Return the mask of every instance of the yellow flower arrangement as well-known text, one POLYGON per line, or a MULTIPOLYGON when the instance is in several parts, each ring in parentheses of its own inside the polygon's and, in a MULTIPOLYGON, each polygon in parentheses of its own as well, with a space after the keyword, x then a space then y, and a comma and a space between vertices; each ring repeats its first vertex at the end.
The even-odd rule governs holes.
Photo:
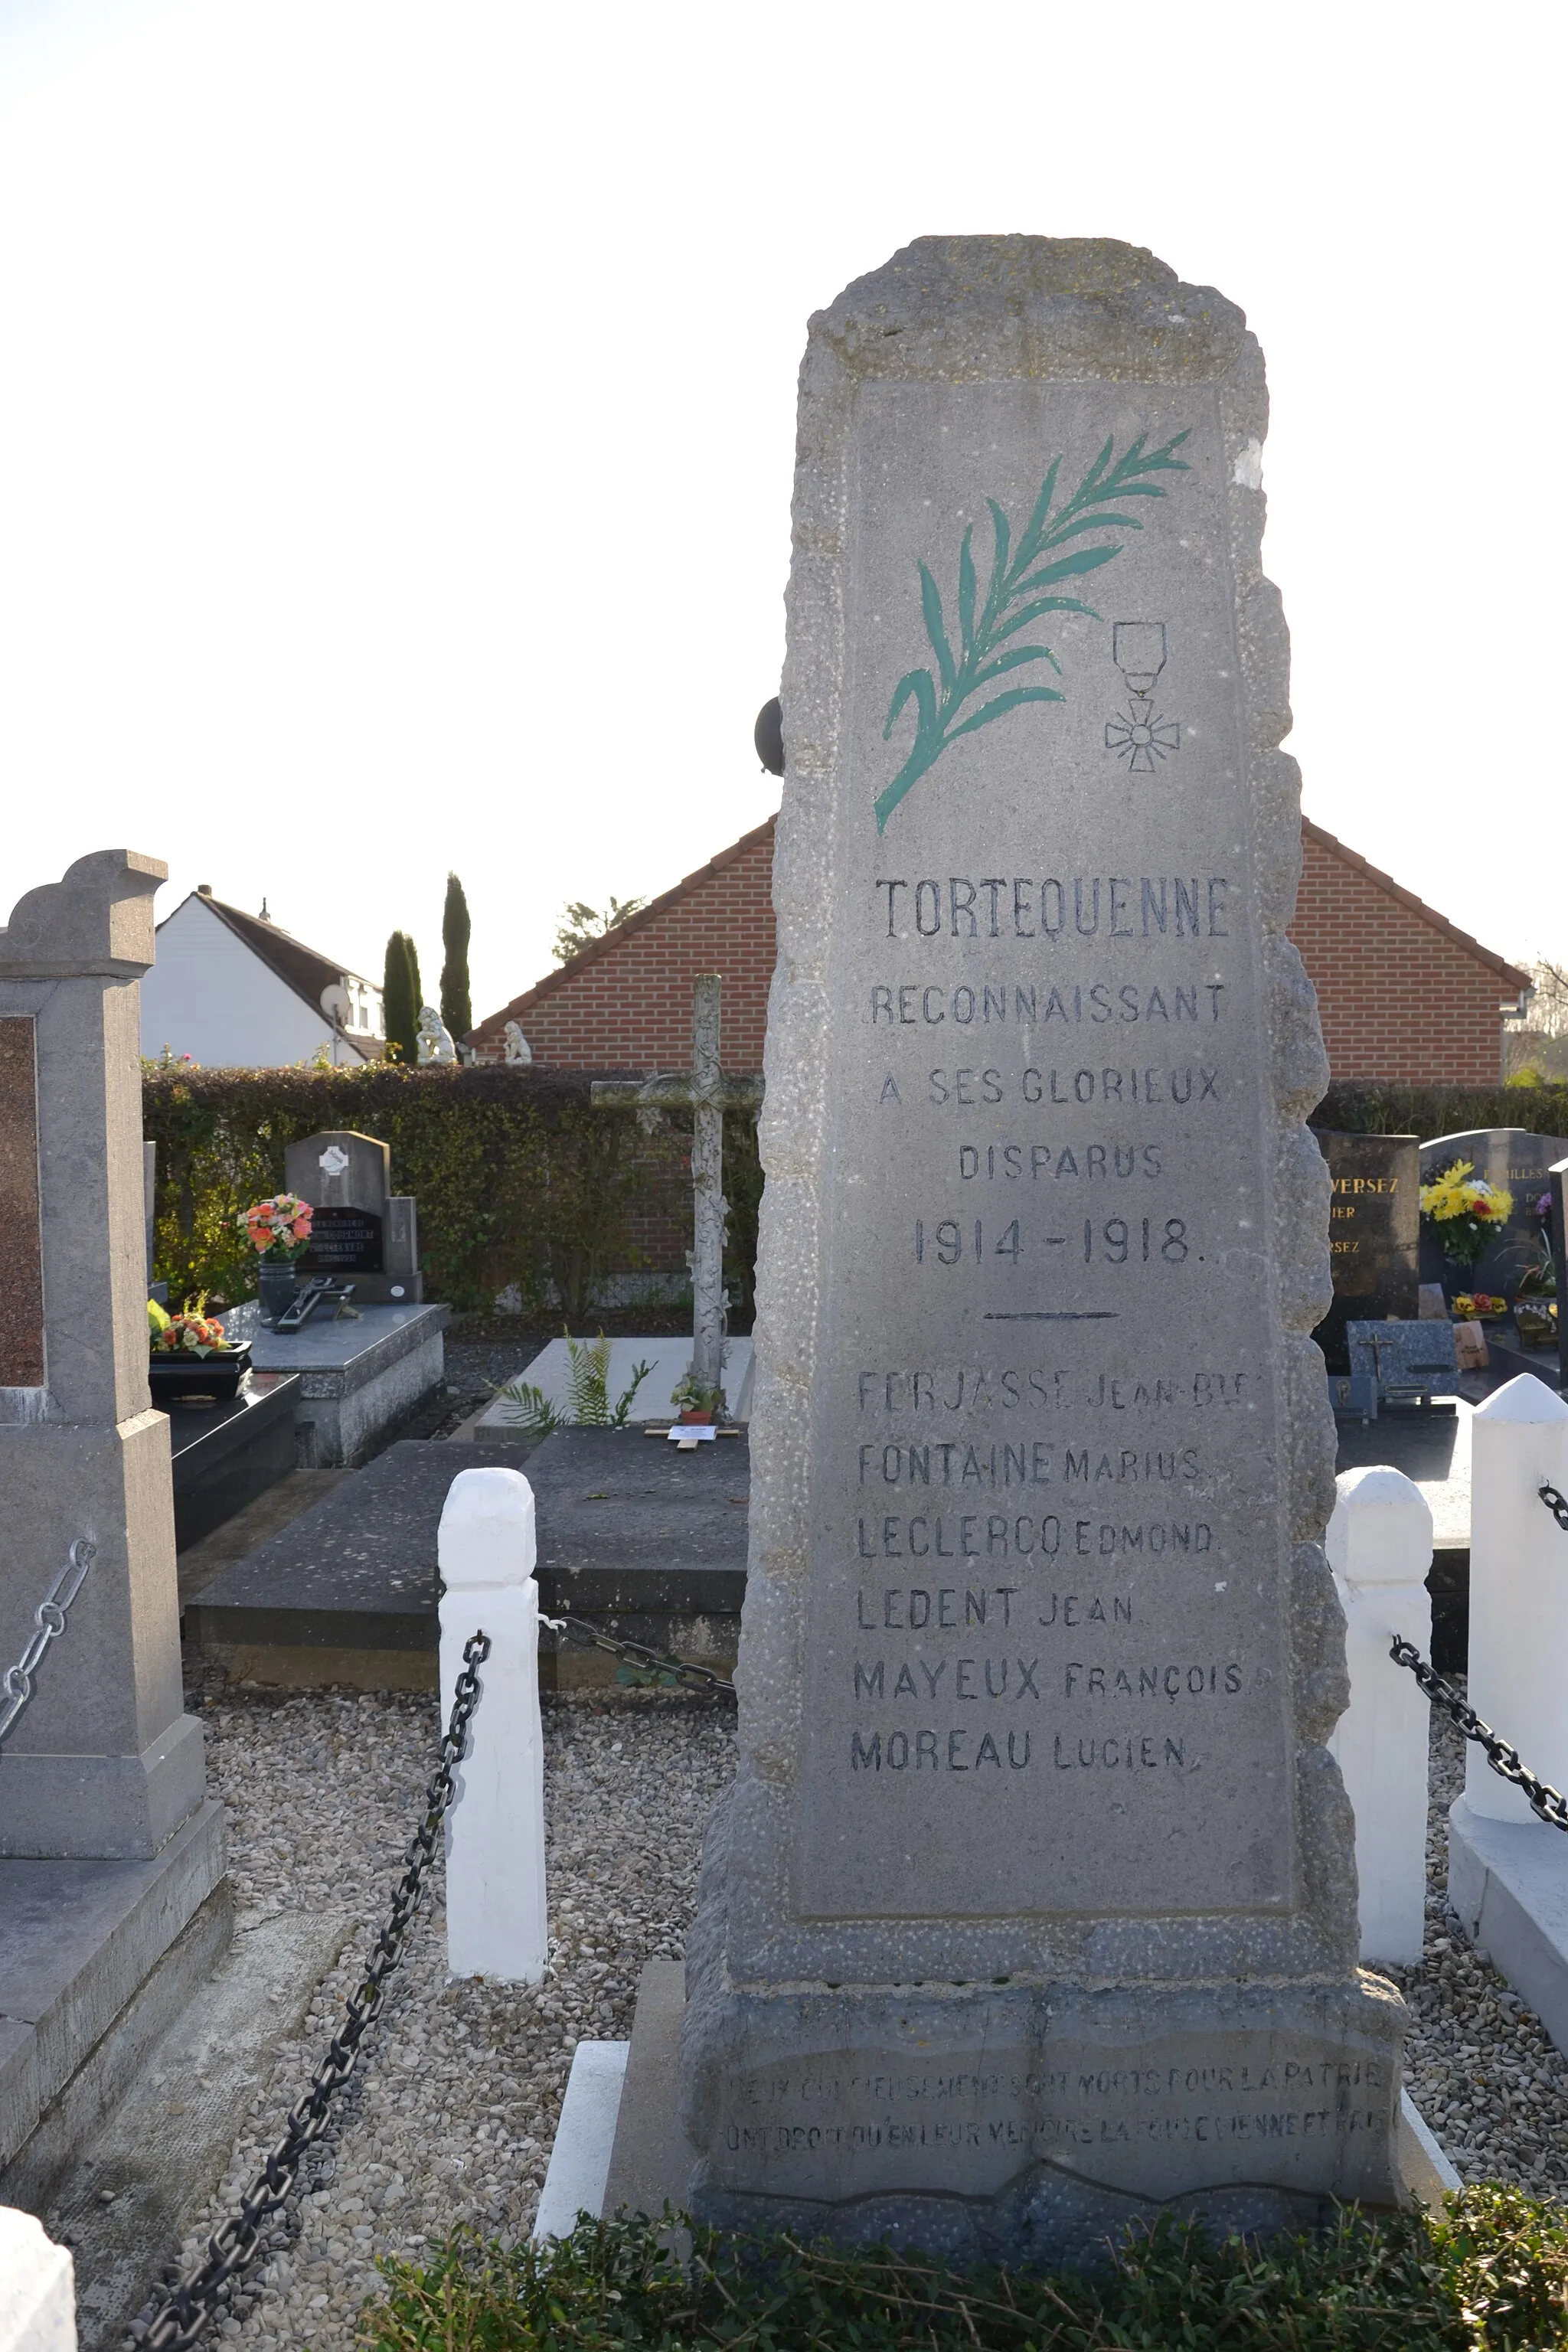
POLYGON ((1419 1191, 1420 1214, 1434 1233, 1446 1256, 1460 1265, 1472 1266, 1512 1213, 1513 1201, 1510 1192, 1475 1177, 1472 1161, 1457 1160, 1419 1191))

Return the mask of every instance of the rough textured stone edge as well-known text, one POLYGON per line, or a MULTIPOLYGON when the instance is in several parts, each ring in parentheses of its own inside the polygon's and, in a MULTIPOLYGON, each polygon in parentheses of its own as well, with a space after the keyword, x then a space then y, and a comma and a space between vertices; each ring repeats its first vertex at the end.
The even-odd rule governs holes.
POLYGON ((224 1877, 225 1839, 222 1808, 209 1801, 176 1832, 155 1861, 147 1864, 105 1864, 104 1868, 127 1873, 127 1906, 69 1984, 64 1987, 7 2063, 0 2063, 0 2152, 8 2162, 134 1994, 137 1989, 224 1877))
POLYGON ((192 1995, 228 1949, 234 1932, 234 1898, 226 1876, 205 1899, 44 2112, 27 2139, 0 2173, 0 2202, 18 2205, 40 2214, 74 2157, 97 2132, 134 2076, 146 2053, 186 2010, 192 1995))
MULTIPOLYGON (((1230 475, 1229 531, 1275 1117, 1271 1216, 1273 1307, 1288 1445, 1277 1544, 1289 1629, 1298 1757, 1296 1817, 1300 1904, 1288 1917, 1183 1921, 1187 1974, 1337 1978, 1355 1968, 1355 1885, 1342 1784, 1322 1744, 1343 1674, 1343 1627, 1320 1546, 1333 1496, 1332 1426, 1310 1330, 1330 1296, 1325 1171, 1302 1122, 1329 1078, 1311 986, 1288 938, 1300 860, 1299 770, 1277 747, 1289 726, 1289 644, 1279 593, 1260 572, 1267 397, 1261 354, 1239 310, 1212 289, 1187 287, 1147 252, 1113 242, 1016 238, 921 239, 813 319, 802 373, 784 700, 789 765, 773 876, 780 950, 770 998, 761 1154, 766 1172, 759 1262, 751 1557, 742 1656, 740 1780, 716 1830, 710 1898, 726 1906, 725 1975, 756 1982, 872 1976, 880 1931, 789 1924, 789 1791, 800 1727, 807 1533, 809 1403, 821 1318, 819 1211, 826 1129, 826 1071, 815 1045, 826 1015, 829 909, 837 901, 835 830, 830 820, 840 748, 848 454, 858 385, 877 376, 974 382, 1017 374, 1071 382, 1090 373, 1215 386, 1230 475)), ((1172 1951, 1158 1922, 900 1930, 909 1969, 985 1974, 1005 1969, 1162 1979, 1172 1951)))

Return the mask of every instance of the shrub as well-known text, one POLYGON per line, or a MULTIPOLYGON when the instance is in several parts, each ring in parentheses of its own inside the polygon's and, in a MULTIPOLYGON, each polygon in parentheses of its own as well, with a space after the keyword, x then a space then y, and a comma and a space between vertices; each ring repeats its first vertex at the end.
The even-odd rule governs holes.
POLYGON ((1482 1087, 1443 1084, 1418 1086, 1365 1081, 1331 1084, 1325 1098, 1310 1115, 1312 1127, 1365 1132, 1415 1134, 1423 1139, 1483 1128, 1514 1127, 1542 1134, 1568 1136, 1568 1083, 1526 1087, 1511 1083, 1482 1087))
POLYGON ((1180 2347, 1188 2352, 1510 2352, 1563 2344, 1568 2327, 1568 2222, 1560 2209, 1502 2188, 1472 2188, 1449 2200, 1441 2219, 1413 2213, 1369 2219, 1343 2208, 1321 2234, 1214 2244, 1198 2230, 1165 2222, 1127 2240, 1111 2263, 1095 2273, 952 2267, 880 2247, 853 2253, 780 2237, 763 2243, 695 2230, 684 2264, 667 2250, 672 2232, 647 2221, 583 2222, 569 2241, 508 2251, 458 2233, 426 2267, 384 2259, 384 2296, 361 2312, 361 2352, 1110 2352, 1110 2347, 1180 2347))

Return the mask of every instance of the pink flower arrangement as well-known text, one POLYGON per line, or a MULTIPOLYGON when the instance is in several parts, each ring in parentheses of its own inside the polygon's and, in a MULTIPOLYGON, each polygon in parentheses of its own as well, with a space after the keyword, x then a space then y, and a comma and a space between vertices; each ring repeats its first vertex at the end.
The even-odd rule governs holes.
POLYGON ((236 1223, 260 1256, 289 1260, 300 1257, 310 1245, 314 1209, 295 1194, 286 1192, 255 1203, 237 1216, 236 1223))

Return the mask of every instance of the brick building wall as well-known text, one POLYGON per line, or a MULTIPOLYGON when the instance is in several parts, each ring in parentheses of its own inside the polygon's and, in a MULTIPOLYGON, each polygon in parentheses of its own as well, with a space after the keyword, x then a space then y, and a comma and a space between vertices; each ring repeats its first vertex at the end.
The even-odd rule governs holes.
POLYGON ((710 971, 722 974, 721 1055, 727 1070, 760 1070, 776 936, 771 897, 773 825, 772 818, 522 996, 482 1022, 470 1036, 483 1058, 501 1058, 507 1021, 516 1019, 539 1063, 593 1068, 685 1068, 690 1064, 693 980, 710 971))
MULTIPOLYGON (((770 819, 623 925, 478 1026, 471 1040, 483 1058, 501 1058, 505 1024, 515 1018, 539 1062, 592 1069, 685 1067, 689 1061, 692 985, 698 974, 717 971, 723 978, 721 1058, 730 1072, 761 1069, 768 991, 776 951, 771 892, 773 823, 770 819)), ((1334 1078, 1494 1085, 1500 1072, 1500 1004, 1518 996, 1529 979, 1321 829, 1304 820, 1302 877, 1291 934, 1315 987, 1334 1078)))
POLYGON ((1371 1079, 1411 1083, 1497 1084, 1502 1073, 1500 1006, 1518 997, 1529 978, 1463 932, 1321 828, 1303 821, 1303 868, 1290 935, 1314 983, 1331 1067, 1336 1080, 1371 1079))

